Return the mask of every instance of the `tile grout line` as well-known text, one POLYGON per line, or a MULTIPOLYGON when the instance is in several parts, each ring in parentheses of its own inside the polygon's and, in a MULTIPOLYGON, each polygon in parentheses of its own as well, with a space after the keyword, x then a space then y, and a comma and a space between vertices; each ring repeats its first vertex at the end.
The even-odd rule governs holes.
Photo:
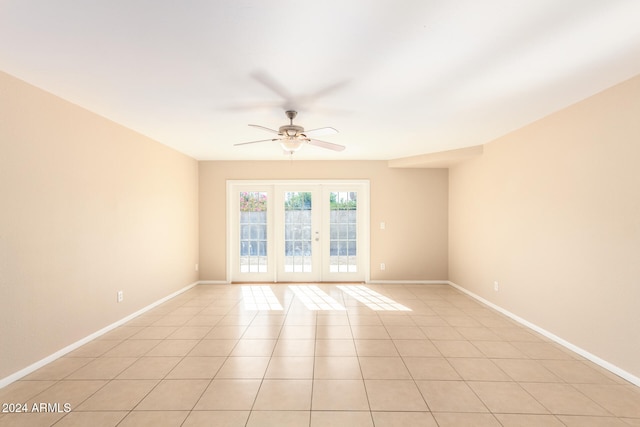
MULTIPOLYGON (((351 321, 350 314, 347 308, 347 318, 349 322, 349 325, 351 333, 352 340, 360 373, 362 379, 362 383, 367 401, 367 404, 369 408, 369 413, 373 426, 375 426, 375 423, 373 415, 373 411, 371 407, 371 403, 368 390, 367 389, 363 371, 361 366, 359 353, 355 341, 355 335, 353 331, 353 326, 351 321)), ((344 293, 342 293, 343 299, 345 298, 344 293)), ((345 302, 343 306, 347 307, 345 302)))
MULTIPOLYGON (((199 339, 197 344, 192 347, 185 355, 181 356, 180 361, 171 369, 160 379, 158 381, 155 386, 150 389, 138 402, 129 412, 129 414, 133 413, 138 406, 164 381, 165 381, 168 375, 175 370, 178 365, 184 361, 190 352, 200 343, 204 340, 204 337, 199 339)), ((211 379, 200 395, 195 401, 191 409, 189 409, 187 415, 181 424, 182 425, 193 411, 195 407, 204 394, 211 383, 212 379, 211 379)), ((161 341, 164 341, 169 339, 170 334, 161 341)), ((201 313, 205 309, 204 307, 197 313, 201 313)), ((117 424, 119 424, 129 415, 127 415, 117 424)), ((186 302, 178 307, 180 308, 183 307, 186 302)), ((197 315, 198 314, 193 314, 192 319, 197 315)), ((160 343, 154 347, 153 348, 159 347, 160 343)), ((150 349, 146 354, 148 354, 153 349, 150 349)), ((166 312, 163 317, 169 315, 166 312)), ((211 327, 211 331, 212 330, 215 325, 211 327)), ((197 297, 191 298, 192 299, 198 298, 197 297)))
MULTIPOLYGON (((269 357, 269 361, 266 366, 259 385, 251 407, 248 411, 249 413, 247 419, 245 423, 245 427, 247 427, 250 420, 254 411, 254 408, 263 385, 270 365, 271 365, 274 352, 285 324, 286 323, 286 319, 291 309, 292 301, 287 308, 283 323, 281 325, 273 347, 271 351, 271 355, 269 357)), ((257 314, 255 314, 251 322, 252 323, 256 320, 257 314)), ((242 334, 246 333, 246 329, 242 334)), ((246 328, 248 329, 251 324, 246 328)), ((262 310, 256 310, 259 312, 262 310)), ((231 358, 231 352, 229 356, 231 358)), ((242 337, 240 337, 239 342, 242 337)))

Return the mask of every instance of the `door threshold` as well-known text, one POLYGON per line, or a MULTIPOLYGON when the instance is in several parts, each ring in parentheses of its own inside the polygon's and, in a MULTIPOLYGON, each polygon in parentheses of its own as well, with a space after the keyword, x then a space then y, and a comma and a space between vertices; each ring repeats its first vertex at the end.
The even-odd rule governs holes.
POLYGON ((276 285, 280 284, 284 285, 293 284, 320 284, 324 285, 339 284, 365 284, 365 281, 323 281, 315 282, 285 281, 272 282, 260 281, 233 281, 229 283, 232 285, 276 285))

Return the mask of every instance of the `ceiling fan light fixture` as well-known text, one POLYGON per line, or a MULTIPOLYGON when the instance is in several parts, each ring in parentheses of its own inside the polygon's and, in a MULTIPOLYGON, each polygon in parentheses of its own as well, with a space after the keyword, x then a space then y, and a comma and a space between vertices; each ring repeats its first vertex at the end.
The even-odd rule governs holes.
POLYGON ((280 140, 280 144, 284 151, 291 153, 297 151, 301 148, 303 141, 294 137, 289 137, 284 139, 280 140))

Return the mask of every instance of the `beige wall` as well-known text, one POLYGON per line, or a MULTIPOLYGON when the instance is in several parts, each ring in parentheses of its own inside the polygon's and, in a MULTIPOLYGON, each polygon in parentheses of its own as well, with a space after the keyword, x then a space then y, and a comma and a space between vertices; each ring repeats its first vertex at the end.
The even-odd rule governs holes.
POLYGON ((198 280, 194 266, 198 259, 198 187, 196 161, 114 123, 0 72, 0 380, 84 337, 198 280), (117 290, 124 290, 124 302, 116 303, 117 290))
POLYGON ((447 213, 448 171, 444 169, 390 169, 384 161, 349 161, 323 162, 286 160, 281 162, 229 161, 212 161, 200 162, 200 279, 224 281, 226 277, 226 209, 225 204, 226 180, 258 179, 370 179, 371 235, 371 280, 447 280, 447 213), (383 232, 378 228, 381 221, 386 222, 386 228, 383 232), (383 261, 386 265, 386 271, 380 271, 378 265, 383 261))
POLYGON ((483 156, 450 169, 449 278, 455 283, 640 378, 640 183, 640 80, 639 76, 486 145, 483 156), (493 291, 494 280, 499 282, 500 291, 493 291))

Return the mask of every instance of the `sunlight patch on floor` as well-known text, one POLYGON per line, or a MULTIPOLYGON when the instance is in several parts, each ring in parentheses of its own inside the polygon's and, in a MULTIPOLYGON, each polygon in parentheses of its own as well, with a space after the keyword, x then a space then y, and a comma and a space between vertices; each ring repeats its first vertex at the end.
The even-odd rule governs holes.
POLYGON ((242 290, 244 306, 245 310, 258 310, 281 311, 284 309, 273 292, 270 286, 263 286, 242 286, 242 290))
POLYGON ((412 311, 411 309, 404 306, 391 299, 376 292, 362 285, 339 285, 338 288, 349 295, 373 310, 378 311, 412 311))
POLYGON ((290 285, 289 287, 295 295, 305 306, 308 310, 347 310, 340 303, 320 289, 318 286, 312 285, 290 285))

